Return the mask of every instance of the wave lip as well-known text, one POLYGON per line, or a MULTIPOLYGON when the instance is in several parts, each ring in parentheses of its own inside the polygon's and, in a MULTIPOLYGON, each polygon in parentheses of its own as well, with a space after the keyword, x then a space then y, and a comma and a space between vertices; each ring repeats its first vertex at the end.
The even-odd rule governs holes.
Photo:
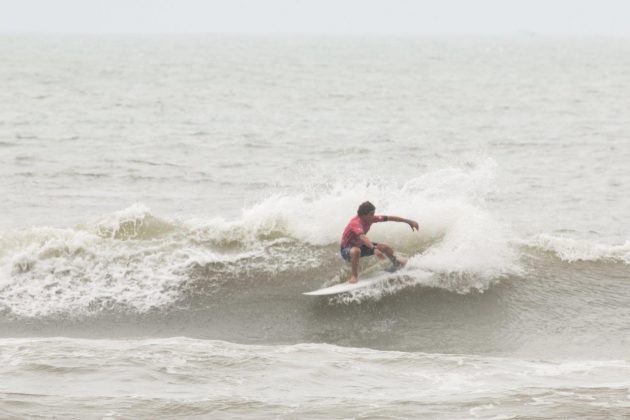
POLYGON ((576 239, 548 234, 540 234, 530 239, 521 241, 521 244, 529 247, 551 253, 566 262, 587 261, 593 262, 598 261, 616 262, 630 264, 630 241, 620 245, 613 245, 593 242, 588 240, 576 239))
POLYGON ((123 240, 137 239, 137 240, 158 238, 162 235, 170 233, 175 229, 174 225, 152 215, 147 207, 139 203, 137 203, 121 211, 116 212, 108 216, 97 223, 94 230, 97 235, 104 238, 123 240))

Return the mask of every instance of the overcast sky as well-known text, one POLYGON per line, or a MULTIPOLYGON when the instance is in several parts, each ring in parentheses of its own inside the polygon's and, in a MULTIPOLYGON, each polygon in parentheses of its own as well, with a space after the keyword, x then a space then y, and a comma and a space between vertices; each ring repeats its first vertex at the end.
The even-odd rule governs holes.
POLYGON ((412 34, 493 34, 512 35, 529 34, 552 35, 599 35, 630 36, 630 0, 362 0, 0 0, 0 32, 109 33, 172 33, 176 32, 229 33, 412 34))

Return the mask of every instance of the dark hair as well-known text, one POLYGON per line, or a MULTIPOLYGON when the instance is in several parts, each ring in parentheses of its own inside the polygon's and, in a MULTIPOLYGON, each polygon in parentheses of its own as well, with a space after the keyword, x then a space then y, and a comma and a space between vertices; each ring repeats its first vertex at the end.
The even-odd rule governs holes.
POLYGON ((375 211, 375 207, 371 202, 367 201, 360 205, 356 213, 360 216, 366 215, 374 211, 375 211))

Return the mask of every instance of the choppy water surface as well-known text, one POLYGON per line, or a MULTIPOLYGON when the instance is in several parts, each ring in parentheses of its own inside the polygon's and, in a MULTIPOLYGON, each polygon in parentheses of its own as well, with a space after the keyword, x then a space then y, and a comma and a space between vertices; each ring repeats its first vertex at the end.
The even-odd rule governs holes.
POLYGON ((630 243, 628 239, 630 124, 625 114, 630 107, 630 43, 626 40, 478 40, 189 37, 19 37, 0 38, 0 176, 0 360, 0 412, 3 417, 170 417, 395 418, 619 417, 629 413, 630 243), (375 288, 331 298, 314 299, 300 294, 347 277, 348 268, 338 255, 339 235, 359 204, 369 198, 381 213, 411 217, 421 224, 418 234, 395 222, 375 225, 369 235, 410 256, 409 265, 375 288))

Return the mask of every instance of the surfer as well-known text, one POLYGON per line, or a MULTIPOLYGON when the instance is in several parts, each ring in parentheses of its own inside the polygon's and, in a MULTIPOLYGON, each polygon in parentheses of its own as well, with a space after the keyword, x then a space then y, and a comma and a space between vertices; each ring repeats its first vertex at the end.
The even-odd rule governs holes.
POLYGON ((367 200, 360 205, 357 211, 357 216, 353 217, 345 228, 341 238, 340 251, 342 258, 352 264, 352 273, 349 283, 356 283, 358 280, 358 263, 360 257, 375 255, 381 259, 386 256, 392 263, 395 268, 404 265, 404 261, 399 260, 394 256, 394 252, 392 248, 385 244, 370 241, 366 235, 373 223, 385 222, 390 221, 407 223, 411 227, 412 231, 416 231, 420 228, 416 221, 394 216, 375 215, 375 206, 367 200))

